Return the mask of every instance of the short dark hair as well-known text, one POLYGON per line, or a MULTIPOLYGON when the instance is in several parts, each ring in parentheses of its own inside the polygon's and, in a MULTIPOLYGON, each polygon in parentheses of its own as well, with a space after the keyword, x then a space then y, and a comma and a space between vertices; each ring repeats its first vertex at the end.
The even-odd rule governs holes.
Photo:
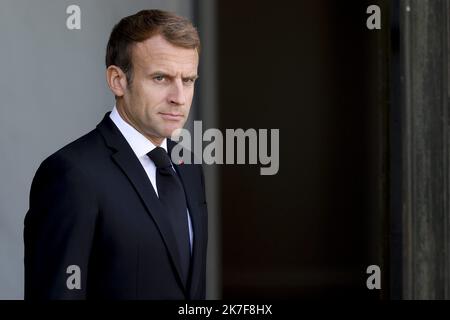
POLYGON ((105 62, 107 68, 112 65, 119 66, 126 75, 128 84, 132 82, 133 67, 132 63, 131 50, 133 44, 144 41, 156 35, 160 35, 167 41, 173 45, 189 49, 196 49, 200 54, 200 41, 198 33, 196 29, 189 20, 170 12, 159 10, 142 10, 133 15, 128 16, 122 19, 119 23, 115 25, 112 31, 107 45, 105 62))

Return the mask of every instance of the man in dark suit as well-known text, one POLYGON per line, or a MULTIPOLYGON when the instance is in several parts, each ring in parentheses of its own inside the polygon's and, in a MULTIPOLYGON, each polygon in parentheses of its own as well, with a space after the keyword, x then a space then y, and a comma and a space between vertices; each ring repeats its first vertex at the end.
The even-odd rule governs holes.
POLYGON ((30 207, 25 219, 24 237, 25 245, 25 299, 205 299, 205 286, 207 237, 207 212, 203 172, 200 165, 172 162, 170 155, 175 143, 169 138, 174 131, 183 127, 188 116, 194 92, 194 83, 197 76, 200 42, 196 30, 188 20, 167 12, 156 10, 145 10, 123 19, 114 27, 109 40, 106 53, 107 81, 116 98, 116 105, 92 131, 53 154, 42 163, 33 180, 30 195, 30 207))

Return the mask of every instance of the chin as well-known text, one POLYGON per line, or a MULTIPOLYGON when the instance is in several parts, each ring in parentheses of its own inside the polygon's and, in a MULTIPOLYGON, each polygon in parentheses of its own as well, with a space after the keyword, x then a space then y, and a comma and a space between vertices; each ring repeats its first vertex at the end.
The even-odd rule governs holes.
POLYGON ((174 127, 169 129, 165 131, 166 135, 165 136, 169 138, 170 138, 173 133, 182 128, 183 127, 176 126, 178 127, 174 127))
POLYGON ((174 131, 165 130, 161 132, 161 137, 167 138, 171 138, 172 132, 174 131))

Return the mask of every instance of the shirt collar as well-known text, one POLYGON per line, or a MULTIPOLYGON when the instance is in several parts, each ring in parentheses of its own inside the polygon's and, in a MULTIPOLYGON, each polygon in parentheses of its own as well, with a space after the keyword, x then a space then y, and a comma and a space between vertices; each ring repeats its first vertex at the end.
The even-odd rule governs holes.
MULTIPOLYGON (((128 123, 121 117, 115 105, 110 115, 111 119, 125 138, 138 158, 145 156, 156 147, 153 143, 128 123)), ((167 138, 164 138, 160 146, 167 151, 167 138)))

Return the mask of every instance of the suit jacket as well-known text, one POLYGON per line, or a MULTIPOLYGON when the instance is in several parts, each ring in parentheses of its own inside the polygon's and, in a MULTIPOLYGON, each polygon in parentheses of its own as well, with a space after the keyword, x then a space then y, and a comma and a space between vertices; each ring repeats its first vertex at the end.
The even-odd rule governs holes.
MULTIPOLYGON (((26 215, 24 231, 25 253, 25 299, 205 299, 205 285, 207 237, 207 210, 203 172, 201 165, 191 164, 174 165, 184 187, 194 233, 193 246, 189 279, 186 283, 182 281, 179 256, 173 231, 149 179, 134 152, 107 113, 97 128, 53 154, 44 161, 37 171, 31 187, 29 210, 26 215), (79 289, 66 285, 74 280, 75 272, 67 268, 72 265, 79 267, 81 284, 79 289)), ((168 139, 168 152, 176 144, 168 139)))

